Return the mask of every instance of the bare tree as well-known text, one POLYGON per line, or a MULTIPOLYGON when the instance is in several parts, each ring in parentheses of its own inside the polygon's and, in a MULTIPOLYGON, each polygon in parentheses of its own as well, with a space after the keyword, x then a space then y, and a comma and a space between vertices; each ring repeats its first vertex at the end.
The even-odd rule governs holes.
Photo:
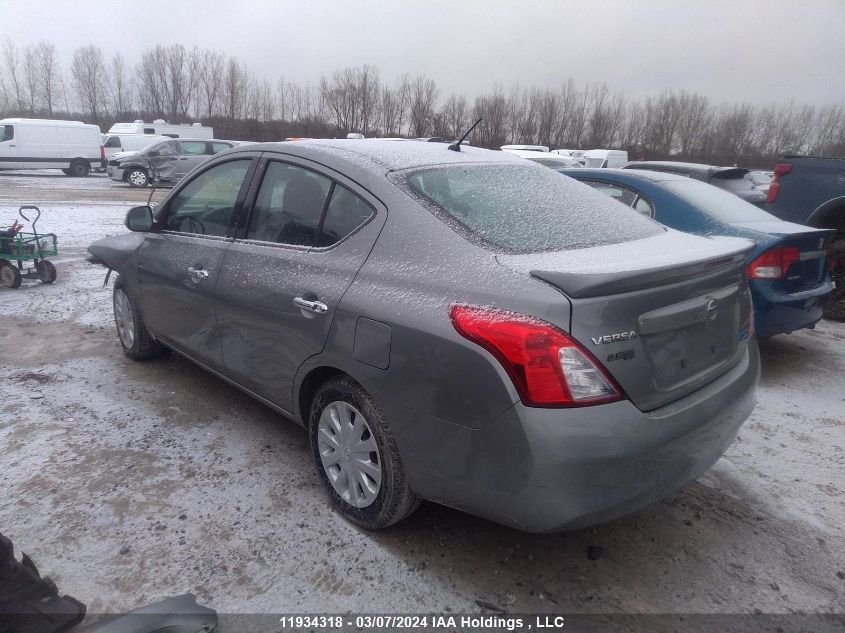
POLYGON ((126 65, 121 54, 118 52, 112 57, 108 71, 108 87, 113 114, 119 118, 123 115, 127 114, 132 108, 132 88, 126 65))
POLYGON ((23 69, 24 85, 26 93, 27 105, 27 110, 30 116, 35 115, 39 98, 39 75, 37 65, 36 49, 32 46, 28 46, 24 49, 23 62, 23 69))
POLYGON ((77 48, 74 52, 71 67, 71 73, 74 90, 81 108, 91 116, 94 123, 98 123, 101 115, 105 112, 105 103, 106 89, 104 80, 106 71, 101 50, 93 45, 77 48))
POLYGON ((224 79, 224 70, 226 66, 225 56, 221 53, 211 50, 206 50, 201 53, 199 65, 198 80, 198 97, 197 116, 203 111, 208 118, 217 113, 217 104, 219 103, 222 84, 224 79))
POLYGON ((412 135, 418 137, 426 136, 428 132, 433 126, 433 122, 439 91, 434 80, 419 75, 411 84, 409 109, 412 135))
POLYGON ((59 78, 60 69, 55 47, 52 43, 45 41, 41 41, 36 47, 35 51, 38 75, 38 81, 43 104, 47 112, 48 116, 52 117, 54 112, 54 102, 59 78))
POLYGON ((446 101, 441 111, 445 126, 447 136, 454 138, 459 137, 467 127, 468 111, 467 103, 464 96, 452 94, 446 101))
POLYGON ((6 81, 8 82, 9 102, 12 108, 20 112, 24 111, 25 107, 23 80, 21 70, 21 61, 17 48, 11 38, 7 37, 4 41, 3 46, 3 63, 5 70, 6 81))

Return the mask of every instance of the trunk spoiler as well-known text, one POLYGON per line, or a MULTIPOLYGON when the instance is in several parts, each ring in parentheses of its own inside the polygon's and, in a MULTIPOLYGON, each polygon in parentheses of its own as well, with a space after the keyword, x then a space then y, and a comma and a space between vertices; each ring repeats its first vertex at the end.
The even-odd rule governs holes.
POLYGON ((567 272, 546 270, 530 270, 530 274, 534 277, 550 283, 572 298, 583 298, 618 294, 670 283, 723 271, 730 267, 741 267, 754 245, 750 244, 747 248, 715 258, 707 258, 679 265, 670 265, 659 267, 627 271, 594 273, 567 272))

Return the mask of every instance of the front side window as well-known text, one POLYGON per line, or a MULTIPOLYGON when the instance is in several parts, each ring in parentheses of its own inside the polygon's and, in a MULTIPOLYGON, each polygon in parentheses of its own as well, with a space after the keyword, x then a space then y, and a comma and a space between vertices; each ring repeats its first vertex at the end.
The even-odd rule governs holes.
POLYGON ((14 140, 14 125, 4 125, 0 127, 0 142, 14 140))
POLYGON ((454 227, 469 240, 492 250, 516 253, 531 253, 570 249, 631 241, 658 234, 662 228, 634 211, 616 203, 582 183, 551 170, 535 166, 480 164, 473 165, 438 167, 412 173, 399 183, 413 195, 435 205, 431 211, 454 227))
POLYGON ((105 143, 103 147, 110 148, 122 148, 121 142, 119 137, 115 136, 109 136, 105 143))
POLYGON ((244 159, 219 164, 199 174, 183 187, 169 203, 163 229, 177 232, 217 236, 225 236, 231 223, 237 198, 252 159, 244 159))
POLYGON ((336 184, 333 191, 323 222, 316 246, 321 247, 331 246, 349 235, 370 218, 374 213, 373 208, 362 199, 341 185, 336 184))
POLYGON ((184 155, 202 155, 206 154, 206 143, 203 141, 181 141, 181 153, 184 155))
POLYGON ((316 244, 320 222, 332 182, 329 178, 303 168, 284 163, 273 161, 268 164, 250 219, 246 238, 292 245, 312 247, 316 244))
POLYGON ((168 141, 153 146, 149 150, 147 154, 150 157, 172 157, 178 155, 178 147, 176 141, 168 141))

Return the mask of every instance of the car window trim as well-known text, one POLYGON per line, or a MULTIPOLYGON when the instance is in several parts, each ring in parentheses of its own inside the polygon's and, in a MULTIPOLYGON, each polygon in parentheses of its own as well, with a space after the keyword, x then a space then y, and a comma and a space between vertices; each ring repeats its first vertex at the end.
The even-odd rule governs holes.
POLYGON ((209 170, 225 163, 248 159, 251 161, 235 201, 235 207, 225 236, 215 236, 177 231, 159 228, 155 232, 163 234, 168 234, 202 238, 222 239, 230 241, 234 239, 234 229, 241 214, 244 202, 252 182, 260 154, 252 152, 246 155, 238 154, 228 155, 222 159, 208 161, 202 165, 201 169, 189 179, 183 178, 156 210, 154 225, 159 227, 165 222, 170 211, 169 202, 176 197, 182 189, 209 170))
MULTIPOLYGON (((307 159, 295 160, 301 157, 287 154, 263 152, 261 156, 248 194, 243 206, 242 213, 244 221, 237 226, 233 239, 238 242, 268 247, 282 248, 319 253, 329 251, 337 247, 356 234, 372 221, 378 215, 378 210, 374 204, 352 187, 329 174, 308 164, 304 164, 307 159), (318 239, 333 195, 337 184, 345 188, 365 202, 373 211, 369 218, 344 237, 331 245, 319 248, 316 243, 309 246, 283 243, 271 241, 247 238, 246 234, 253 211, 255 203, 268 167, 271 162, 279 162, 313 172, 330 180, 331 184, 323 206, 316 234, 318 239)), ((363 191, 369 191, 362 187, 363 191)))

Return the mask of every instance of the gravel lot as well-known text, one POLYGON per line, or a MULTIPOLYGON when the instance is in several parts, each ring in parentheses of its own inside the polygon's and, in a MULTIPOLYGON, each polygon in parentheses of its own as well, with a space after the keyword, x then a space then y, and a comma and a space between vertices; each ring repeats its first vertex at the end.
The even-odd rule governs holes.
POLYGON ((0 489, 0 530, 55 580, 61 590, 87 603, 91 612, 125 610, 165 596, 191 591, 204 603, 222 612, 480 611, 478 600, 511 612, 618 613, 841 613, 845 611, 845 325, 823 321, 817 328, 761 343, 763 370, 757 408, 724 458, 706 475, 671 498, 637 514, 596 528, 559 535, 529 535, 429 503, 404 523, 381 533, 364 533, 331 512, 312 465, 305 431, 177 356, 135 364, 122 355, 111 318, 111 289, 103 287, 104 270, 84 261, 85 247, 96 238, 121 231, 125 209, 145 201, 149 192, 132 190, 98 175, 78 180, 45 171, 34 174, 0 173, 0 225, 10 224, 19 203, 30 202, 43 206, 41 228, 59 235, 58 281, 50 287, 29 280, 19 291, 0 288, 0 489), (593 545, 603 548, 599 560, 589 560, 585 552, 593 545))

